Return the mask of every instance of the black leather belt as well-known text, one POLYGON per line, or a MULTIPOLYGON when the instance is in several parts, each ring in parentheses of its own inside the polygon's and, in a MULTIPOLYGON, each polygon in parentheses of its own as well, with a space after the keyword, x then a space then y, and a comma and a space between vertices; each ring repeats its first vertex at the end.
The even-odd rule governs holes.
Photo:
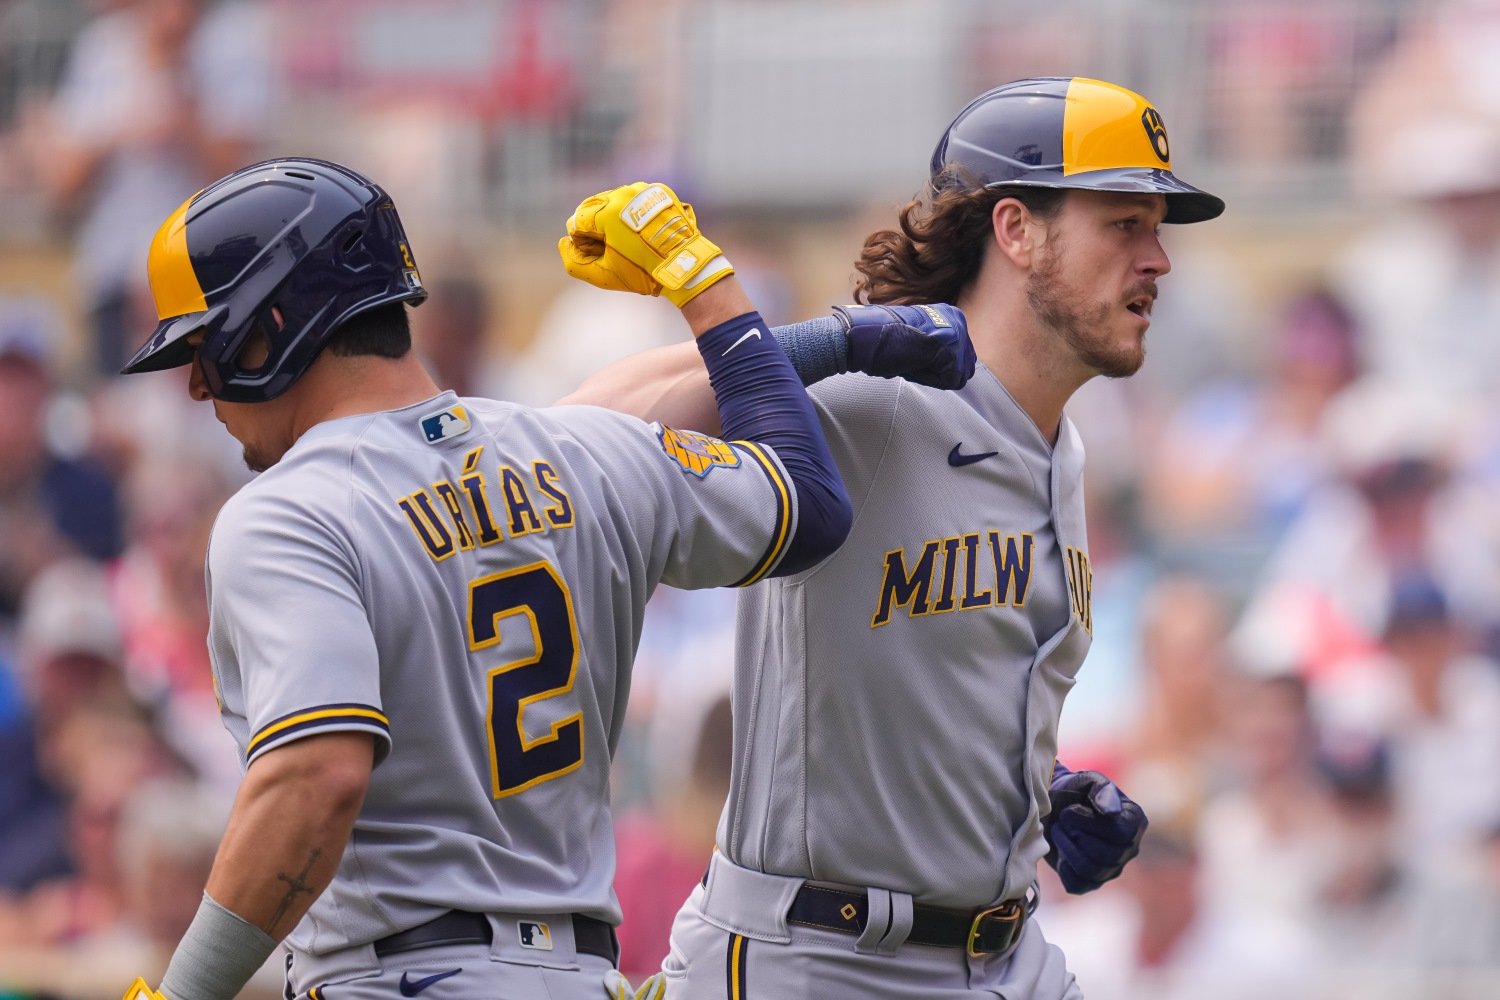
MULTIPOLYGON (((906 940, 913 943, 945 947, 962 947, 973 957, 1006 951, 1018 940, 1027 917, 1034 908, 1034 901, 1012 900, 978 912, 961 911, 914 904, 912 928, 906 940)), ((866 893, 805 884, 799 890, 786 916, 790 923, 858 934, 863 932, 869 914, 866 893)))
MULTIPOLYGON (((375 941, 373 947, 376 956, 381 957, 414 950, 445 945, 493 943, 493 934, 489 920, 482 914, 453 910, 431 921, 375 941)), ((612 924, 574 913, 571 917, 576 951, 617 962, 617 941, 612 924)))

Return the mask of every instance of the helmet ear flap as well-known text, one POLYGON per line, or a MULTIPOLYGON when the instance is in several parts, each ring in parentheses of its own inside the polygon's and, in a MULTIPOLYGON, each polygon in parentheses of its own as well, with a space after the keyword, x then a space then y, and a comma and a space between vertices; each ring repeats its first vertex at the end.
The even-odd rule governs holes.
POLYGON ((250 327, 233 359, 234 366, 245 375, 257 375, 276 355, 276 346, 279 342, 285 325, 279 307, 268 301, 255 315, 250 327))

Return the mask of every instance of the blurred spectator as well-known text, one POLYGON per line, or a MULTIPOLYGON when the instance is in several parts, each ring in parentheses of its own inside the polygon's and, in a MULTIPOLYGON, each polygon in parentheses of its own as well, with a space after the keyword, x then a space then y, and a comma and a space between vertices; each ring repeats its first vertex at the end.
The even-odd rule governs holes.
POLYGON ((0 913, 0 939, 19 945, 42 946, 74 939, 116 919, 120 908, 120 885, 113 855, 114 826, 121 806, 140 780, 180 768, 129 693, 120 660, 120 637, 103 570, 87 561, 67 561, 50 567, 30 586, 20 626, 21 677, 36 741, 37 767, 51 790, 67 801, 64 822, 52 831, 55 846, 68 851, 68 872, 38 884, 0 913))
POLYGON ((1169 815, 1154 816, 1137 855, 1114 885, 1079 899, 1044 892, 1037 918, 1048 940, 1068 952, 1069 967, 1088 1000, 1265 1000, 1300 1000, 1313 997, 1306 969, 1284 964, 1287 957, 1275 936, 1245 937, 1235 923, 1207 909, 1202 894, 1202 862, 1191 828, 1169 815))
POLYGON ((154 456, 132 469, 125 493, 129 543, 111 570, 111 591, 122 629, 124 656, 133 685, 151 699, 186 693, 214 699, 206 640, 208 620, 203 566, 208 537, 220 506, 233 490, 214 470, 186 456, 154 456))
MULTIPOLYGON (((119 873, 119 917, 73 940, 47 946, 9 947, 0 941, 0 989, 63 1000, 117 1000, 122 984, 139 975, 159 980, 175 945, 195 914, 229 810, 229 803, 220 793, 182 778, 155 778, 141 785, 120 807, 116 835, 100 848, 112 856, 112 867, 119 873)), ((282 956, 275 954, 241 997, 251 1000, 269 1000, 280 995, 282 956)))
MULTIPOLYGON (((1350 111, 1349 154, 1352 164, 1367 190, 1377 190, 1383 177, 1374 171, 1383 166, 1420 182, 1418 162, 1398 156, 1397 125, 1428 120, 1437 112, 1475 118, 1500 117, 1500 3, 1495 0, 1425 0, 1405 23, 1405 28, 1379 62, 1364 77, 1350 111)), ((1421 166, 1440 170, 1462 166, 1445 157, 1417 156, 1421 166)))
POLYGON ((1444 593, 1428 578, 1417 576, 1396 582, 1383 643, 1399 673, 1397 680, 1403 695, 1387 725, 1394 752, 1393 766, 1400 842, 1423 847, 1400 860, 1417 877, 1452 863, 1455 855, 1475 850, 1500 815, 1500 781, 1473 782, 1462 774, 1500 774, 1500 664, 1475 652, 1472 634, 1450 613, 1444 593))
POLYGON ((1335 792, 1341 855, 1318 922, 1321 949, 1345 972, 1348 985, 1366 995, 1416 995, 1459 998, 1485 997, 1494 992, 1494 963, 1500 950, 1500 828, 1496 823, 1496 784, 1473 776, 1493 772, 1500 749, 1500 666, 1473 654, 1433 581, 1416 575, 1397 582, 1383 640, 1384 649, 1324 681, 1319 714, 1332 721, 1325 744, 1324 769, 1335 792))
MULTIPOLYGON (((1331 792, 1317 766, 1317 736, 1304 679, 1293 674, 1236 677, 1228 694, 1235 709, 1227 718, 1230 773, 1204 810, 1197 835, 1202 861, 1202 901, 1207 914, 1232 938, 1257 942, 1277 957, 1278 971, 1293 983, 1311 982, 1324 958, 1318 950, 1315 933, 1322 900, 1326 898, 1342 853, 1331 792)), ((1272 991, 1263 995, 1302 995, 1272 991)))
POLYGON ((628 976, 657 971, 667 950, 670 927, 681 904, 704 873, 713 848, 715 828, 728 790, 731 755, 730 701, 734 640, 735 595, 731 589, 691 591, 665 587, 657 589, 647 606, 624 729, 611 774, 617 814, 616 832, 618 860, 615 888, 623 909, 620 969, 628 976))
POLYGON ((1410 571, 1428 572, 1438 584, 1455 615, 1475 628, 1488 629, 1500 614, 1500 546, 1494 537, 1493 498, 1476 489, 1460 463, 1466 432, 1475 425, 1461 398, 1384 379, 1367 378, 1346 389, 1330 406, 1324 428, 1335 476, 1316 490, 1268 558, 1238 639, 1242 653, 1268 670, 1307 666, 1309 650, 1286 648, 1284 615, 1258 615, 1261 606, 1291 585, 1302 589, 1301 602, 1327 612, 1324 628, 1343 628, 1373 640, 1380 635, 1390 603, 1393 580, 1410 571), (1269 656, 1282 656, 1282 662, 1266 662, 1269 656))
POLYGON ((1327 406, 1359 373, 1358 330, 1341 301, 1327 290, 1315 289, 1296 295, 1282 305, 1270 335, 1268 371, 1256 378, 1216 378, 1205 385, 1172 414, 1154 448, 1146 449, 1142 507, 1153 535, 1172 551, 1191 552, 1196 563, 1226 580, 1244 579, 1255 572, 1267 549, 1292 522, 1313 490, 1331 473, 1322 431, 1327 406))
POLYGON ((144 780, 177 770, 174 759, 166 752, 140 706, 126 698, 99 693, 80 701, 55 725, 42 733, 41 756, 48 776, 65 791, 68 798, 65 842, 73 869, 69 876, 41 883, 17 902, 20 919, 18 944, 40 948, 72 942, 87 937, 121 919, 124 889, 113 846, 122 809, 144 780))
POLYGON ((1438 112, 1384 126, 1385 162, 1375 166, 1382 210, 1340 254, 1333 267, 1333 280, 1368 335, 1370 371, 1427 390, 1483 398, 1500 386, 1500 338, 1494 334, 1500 322, 1500 114, 1492 118, 1457 118, 1446 110, 1447 94, 1432 96, 1438 112))
POLYGON ((1350 169, 1368 203, 1380 207, 1368 216, 1367 232, 1343 253, 1335 269, 1342 290, 1370 336, 1372 370, 1444 393, 1486 393, 1497 387, 1500 361, 1500 136, 1500 4, 1495 0, 1440 0, 1418 17, 1364 84, 1350 116, 1350 169))
POLYGON ((18 661, 21 684, 32 716, 44 741, 78 704, 93 699, 109 700, 129 696, 121 664, 123 650, 118 620, 110 601, 106 573, 99 565, 78 557, 53 563, 35 579, 25 595, 18 627, 18 661))
POLYGON ((65 841, 66 801, 62 789, 44 773, 38 746, 80 702, 99 694, 124 695, 124 682, 118 671, 119 635, 104 592, 102 571, 85 562, 63 561, 43 571, 26 594, 20 618, 17 646, 8 679, 20 697, 0 731, 0 850, 0 893, 29 891, 38 881, 67 875, 72 868, 65 841))
POLYGON ((1142 690, 1119 781, 1150 815, 1175 816, 1188 823, 1197 817, 1216 781, 1223 777, 1225 702, 1230 676, 1227 665, 1228 610, 1217 590, 1204 579, 1178 575, 1156 582, 1146 597, 1139 626, 1142 690))
POLYGON ((1260 0, 1253 4, 1228 5, 1208 26, 1206 65, 1211 76, 1208 107, 1209 133, 1217 153, 1237 166, 1253 166, 1273 173, 1290 162, 1332 158, 1341 150, 1346 109, 1357 73, 1387 35, 1386 21, 1355 0, 1326 0, 1314 5, 1292 0, 1260 0))
MULTIPOLYGON (((120 378, 97 386, 88 398, 91 406, 92 451, 120 483, 130 479, 134 466, 162 462, 180 462, 210 467, 228 483, 241 484, 250 478, 239 449, 223 424, 192 401, 187 392, 186 376, 180 371, 172 370, 120 378)), ((138 331, 143 344, 153 324, 148 323, 138 331)))
POLYGON ((154 453, 142 458, 131 470, 125 493, 130 543, 110 571, 110 594, 120 623, 126 675, 136 696, 150 705, 164 736, 175 750, 194 763, 197 773, 231 792, 240 783, 240 757, 220 718, 207 647, 208 616, 204 569, 208 539, 219 508, 233 490, 215 467, 183 454, 154 453))
POLYGON ((34 142, 38 173, 57 212, 74 224, 76 279, 88 311, 98 372, 112 376, 141 338, 143 306, 139 294, 147 245, 160 220, 205 183, 249 161, 269 122, 272 74, 268 63, 270 43, 257 5, 246 3, 207 4, 204 0, 126 0, 98 5, 100 13, 77 35, 45 128, 34 142))
POLYGON ((654 776, 655 796, 649 810, 639 809, 622 817, 616 827, 618 862, 615 887, 625 916, 619 930, 621 971, 635 982, 656 971, 667 952, 672 923, 685 898, 704 875, 714 844, 715 827, 729 787, 732 754, 730 698, 727 690, 704 706, 691 697, 659 702, 652 724, 652 759, 660 766, 654 776), (695 733, 694 741, 684 745, 685 734, 695 733))
POLYGON ((1421 969, 1436 970, 1427 976, 1433 995, 1480 997, 1492 994, 1496 980, 1494 968, 1500 948, 1500 820, 1496 821, 1478 843, 1451 858, 1447 869, 1418 884, 1414 900, 1408 902, 1410 934, 1404 943, 1409 950, 1411 963, 1421 969))
POLYGON ((441 276, 427 282, 431 295, 421 308, 411 312, 413 344, 439 388, 451 389, 461 396, 487 396, 493 398, 506 398, 504 387, 508 373, 499 352, 500 339, 495 330, 496 305, 490 290, 478 274, 466 267, 456 251, 450 251, 444 258, 449 266, 428 264, 424 270, 441 276))
POLYGON ((640 296, 621 296, 574 281, 554 299, 530 342, 507 367, 511 375, 506 388, 513 393, 513 400, 528 405, 548 405, 577 387, 583 378, 609 363, 639 351, 672 343, 672 307, 663 299, 640 296))
POLYGON ((40 881, 64 875, 70 868, 63 842, 65 806, 62 796, 42 775, 37 753, 35 727, 28 713, 18 712, 0 727, 0 901, 12 893, 24 893, 40 881))
POLYGON ((1323 886, 1317 925, 1323 951, 1332 966, 1350 968, 1395 964, 1391 958, 1400 954, 1406 936, 1410 933, 1407 902, 1397 864, 1397 851, 1402 847, 1396 833, 1389 744, 1375 735, 1337 730, 1322 733, 1318 767, 1331 793, 1335 836, 1342 846, 1323 886))
POLYGON ((1440 0, 1427 6, 1426 16, 1411 19, 1408 29, 1366 80, 1350 114, 1350 168, 1358 188, 1379 211, 1370 213, 1364 233, 1343 252, 1334 269, 1339 286, 1370 336, 1371 370, 1443 393, 1485 394, 1500 385, 1500 338, 1494 334, 1500 321, 1500 103, 1500 4, 1493 0, 1440 0))
POLYGON ((115 487, 103 470, 89 460, 59 455, 48 438, 48 410, 54 398, 50 333, 33 310, 17 310, 14 301, 0 297, 0 622, 15 616, 24 586, 49 563, 73 553, 104 560, 118 553, 121 542, 115 487))
POLYGON ((1439 877, 1477 850, 1500 815, 1500 781, 1473 780, 1474 775, 1500 774, 1500 664, 1476 651, 1473 633, 1453 616, 1443 590, 1426 574, 1409 572, 1395 581, 1383 631, 1381 653, 1346 669, 1322 684, 1323 715, 1339 726, 1380 737, 1388 749, 1396 838, 1405 848, 1398 859, 1405 875, 1418 882, 1439 877))

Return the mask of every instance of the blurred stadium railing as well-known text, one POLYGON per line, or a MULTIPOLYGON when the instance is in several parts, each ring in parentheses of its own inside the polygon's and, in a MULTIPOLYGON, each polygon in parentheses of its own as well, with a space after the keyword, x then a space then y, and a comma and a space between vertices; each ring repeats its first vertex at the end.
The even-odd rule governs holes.
MULTIPOLYGON (((1095 75, 1132 85, 1160 104, 1172 129, 1175 159, 1196 182, 1223 193, 1248 212, 1288 217, 1339 207, 1349 194, 1343 159, 1343 115, 1366 70, 1424 5, 1415 0, 1222 0, 1054 0, 1046 5, 1006 0, 426 0, 262 0, 279 19, 274 59, 285 87, 280 148, 356 158, 379 146, 428 178, 435 216, 456 224, 550 222, 584 190, 648 171, 675 180, 700 200, 730 207, 778 206, 801 212, 836 213, 872 200, 907 197, 923 173, 932 142, 963 102, 989 85, 1027 75, 1095 75)), ((82 0, 0 0, 0 130, 14 123, 19 107, 56 80, 68 40, 91 7, 82 0)), ((16 238, 35 222, 22 192, 4 189, 17 172, 0 170, 0 239, 16 238)))

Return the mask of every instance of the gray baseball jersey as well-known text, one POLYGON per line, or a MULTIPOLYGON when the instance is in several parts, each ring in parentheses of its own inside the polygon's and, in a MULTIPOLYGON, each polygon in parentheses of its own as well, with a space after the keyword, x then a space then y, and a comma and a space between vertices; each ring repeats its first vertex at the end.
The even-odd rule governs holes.
POLYGON ((247 763, 291 740, 341 729, 374 733, 379 763, 335 878, 287 942, 296 950, 318 953, 370 941, 431 919, 441 911, 580 913, 618 923, 608 782, 646 600, 657 582, 696 587, 750 582, 772 569, 796 527, 795 496, 777 459, 763 448, 680 433, 590 406, 536 410, 445 393, 413 407, 328 421, 308 431, 280 461, 225 504, 209 550, 210 645, 223 716, 247 763))
POLYGON ((928 905, 971 909, 1023 895, 1045 850, 1039 818, 1046 811, 1060 708, 1091 642, 1090 583, 1082 494, 1083 446, 1066 417, 1054 448, 989 370, 982 366, 958 393, 854 375, 827 380, 811 390, 853 504, 856 521, 845 545, 809 572, 762 584, 741 596, 734 709, 736 750, 729 797, 718 831, 719 850, 743 868, 903 892, 928 905))

